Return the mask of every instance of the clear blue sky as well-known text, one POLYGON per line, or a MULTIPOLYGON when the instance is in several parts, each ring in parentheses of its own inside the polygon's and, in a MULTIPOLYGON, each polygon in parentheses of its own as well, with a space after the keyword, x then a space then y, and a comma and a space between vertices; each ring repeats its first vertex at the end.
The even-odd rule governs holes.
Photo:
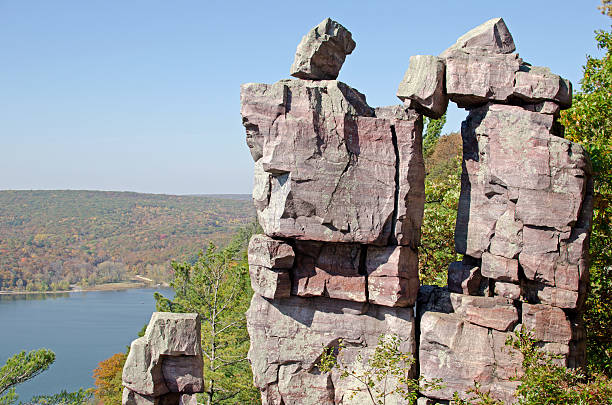
MULTIPOLYGON (((239 84, 246 82, 272 82, 287 77, 296 47, 302 36, 328 15, 351 30, 358 46, 348 58, 338 78, 365 93, 371 106, 396 104, 395 92, 412 54, 439 54, 466 31, 492 17, 503 16, 514 38, 519 54, 531 64, 549 66, 555 72, 568 78, 577 86, 586 54, 598 55, 592 31, 610 26, 610 19, 598 13, 599 0, 429 1, 315 1, 299 2, 235 1, 73 0, 0 0, 0 189, 80 189, 123 190, 176 194, 225 193, 250 193, 252 162, 246 146, 239 111, 239 84)), ((466 111, 452 108, 446 130, 458 129, 466 111)))

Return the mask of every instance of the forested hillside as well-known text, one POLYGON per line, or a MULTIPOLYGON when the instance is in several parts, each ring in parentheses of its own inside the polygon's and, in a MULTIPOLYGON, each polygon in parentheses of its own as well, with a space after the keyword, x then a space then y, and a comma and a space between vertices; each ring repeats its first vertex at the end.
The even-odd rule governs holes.
POLYGON ((254 211, 250 197, 246 195, 236 196, 179 196, 144 194, 125 192, 80 191, 0 191, 0 290, 42 291, 67 289, 71 284, 88 285, 126 280, 138 275, 158 281, 170 279, 170 260, 195 261, 199 250, 212 241, 220 245, 226 244, 236 230, 254 219, 254 211))

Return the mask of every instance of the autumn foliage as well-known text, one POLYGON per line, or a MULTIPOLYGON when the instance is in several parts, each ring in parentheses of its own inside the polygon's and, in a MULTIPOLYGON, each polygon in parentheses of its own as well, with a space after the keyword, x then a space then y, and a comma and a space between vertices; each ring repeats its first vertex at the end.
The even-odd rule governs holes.
POLYGON ((95 380, 95 394, 96 404, 101 405, 113 405, 120 404, 122 399, 122 372, 127 356, 125 353, 117 353, 107 359, 100 362, 97 368, 92 372, 95 380))

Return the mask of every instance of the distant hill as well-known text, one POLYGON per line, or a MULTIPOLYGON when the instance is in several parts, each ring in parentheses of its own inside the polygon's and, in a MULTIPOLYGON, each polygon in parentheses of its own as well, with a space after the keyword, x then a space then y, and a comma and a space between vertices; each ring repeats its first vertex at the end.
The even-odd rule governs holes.
POLYGON ((236 230, 252 222, 255 217, 254 207, 248 195, 201 195, 179 196, 123 192, 58 190, 60 191, 0 191, 0 290, 63 290, 74 284, 88 285, 127 280, 137 275, 159 281, 169 278, 171 260, 194 261, 198 252, 210 242, 222 245, 228 241, 236 230))

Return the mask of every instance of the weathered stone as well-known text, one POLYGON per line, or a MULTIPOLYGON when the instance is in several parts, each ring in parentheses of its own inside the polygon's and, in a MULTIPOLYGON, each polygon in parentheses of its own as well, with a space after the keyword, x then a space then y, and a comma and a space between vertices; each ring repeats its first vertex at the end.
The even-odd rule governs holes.
MULTIPOLYGON (((165 383, 159 360, 153 357, 148 343, 144 336, 133 341, 123 369, 122 380, 124 387, 141 395, 148 396, 159 396, 169 392, 165 383)), ((134 399, 135 402, 140 399, 134 399)))
POLYGON ((380 247, 372 246, 367 248, 366 262, 365 263, 367 273, 369 277, 398 277, 410 279, 418 278, 418 256, 416 252, 409 247, 405 246, 396 246, 380 247))
POLYGON ((368 293, 370 303, 388 306, 413 306, 417 297, 419 284, 418 269, 418 254, 407 246, 392 246, 383 248, 371 246, 367 250, 365 268, 368 275, 368 293))
POLYGON ((137 393, 128 389, 124 387, 122 397, 122 405, 158 405, 158 403, 154 397, 148 396, 144 396, 137 393))
POLYGON ((461 108, 472 107, 484 104, 490 101, 504 102, 512 96, 514 92, 515 73, 519 70, 522 61, 517 54, 493 54, 489 55, 471 54, 459 51, 448 52, 445 57, 446 69, 446 90, 449 98, 461 108))
POLYGON ((423 387, 422 393, 431 398, 450 400, 456 391, 463 399, 467 398, 467 390, 473 387, 475 381, 479 383, 484 390, 491 390, 491 395, 508 403, 514 402, 513 392, 519 383, 509 379, 519 373, 520 354, 503 343, 510 332, 503 333, 496 331, 491 332, 486 328, 469 323, 456 314, 448 314, 437 312, 427 312, 421 317, 420 328, 419 360, 421 376, 427 380, 439 378, 444 382, 444 387, 437 390, 428 390, 423 387), (516 357, 509 362, 508 354, 500 355, 512 351, 516 357))
POLYGON ((515 219, 514 207, 510 203, 509 206, 505 213, 497 220, 495 227, 494 234, 491 240, 490 247, 490 251, 493 255, 500 256, 510 259, 517 258, 522 249, 523 241, 523 226, 522 222, 515 219))
POLYGON ((292 288, 289 270, 283 269, 272 269, 260 266, 249 265, 249 269, 251 284, 254 292, 266 298, 273 299, 288 297, 291 293, 291 288, 292 288))
POLYGON ((293 76, 301 79, 320 80, 336 79, 347 55, 351 54, 356 45, 350 32, 344 27, 336 21, 327 18, 318 25, 309 31, 302 39, 298 46, 290 73, 293 76))
POLYGON ((436 119, 440 118, 446 111, 448 104, 448 97, 446 94, 444 83, 445 79, 445 65, 443 60, 435 56, 427 55, 416 55, 410 57, 409 66, 399 87, 397 93, 397 97, 404 102, 406 106, 412 108, 429 117, 436 119))
POLYGON ((516 284, 502 282, 496 281, 494 287, 494 295, 499 296, 509 299, 514 300, 519 300, 521 293, 520 286, 516 284))
POLYGON ((248 248, 248 263, 252 266, 260 266, 272 269, 289 269, 293 266, 294 258, 294 253, 292 247, 288 244, 280 240, 276 240, 262 234, 252 235, 248 248))
POLYGON ((455 235, 456 251, 479 259, 487 249, 501 256, 516 256, 518 250, 524 245, 528 251, 535 236, 532 228, 542 228, 566 232, 579 220, 581 204, 588 196, 587 186, 590 176, 590 167, 586 156, 581 147, 552 134, 554 116, 527 111, 516 106, 491 104, 471 111, 461 130, 464 142, 462 184, 455 235), (522 223, 528 235, 520 235, 519 227, 522 223), (499 228, 504 237, 498 237, 497 221, 502 221, 499 228), (520 243, 521 237, 529 239, 520 243))
POLYGON ((572 332, 571 323, 562 309, 546 305, 538 304, 531 304, 523 303, 522 308, 522 323, 527 329, 533 332, 535 338, 544 342, 552 342, 568 344, 572 337, 572 332))
POLYGON ((516 215, 526 225, 554 227, 558 229, 563 229, 571 225, 577 221, 582 199, 580 195, 568 193, 543 190, 520 189, 519 194, 519 198, 516 208, 516 215))
POLYGON ((506 54, 514 52, 516 48, 512 37, 502 18, 493 18, 467 32, 458 39, 456 43, 443 52, 441 56, 444 57, 451 52, 459 50, 469 53, 482 54, 506 54))
POLYGON ((479 267, 474 265, 457 261, 450 264, 448 268, 448 280, 447 282, 449 291, 462 294, 473 295, 477 295, 479 291, 482 280, 481 272, 479 267))
POLYGON ((522 106, 529 111, 552 115, 558 118, 560 111, 560 107, 557 103, 550 101, 545 101, 533 104, 527 104, 522 106))
POLYGON ((201 331, 199 315, 195 314, 155 312, 152 316, 144 336, 133 341, 123 371, 122 382, 125 388, 123 395, 123 405, 136 404, 174 405, 179 403, 180 396, 167 393, 186 393, 190 394, 203 391, 203 367, 200 338, 201 331))
POLYGON ((164 356, 161 366, 165 383, 170 392, 191 394, 195 393, 202 392, 204 388, 202 374, 202 360, 201 356, 164 356))
POLYGON ((500 297, 489 297, 473 296, 451 293, 450 296, 451 304, 455 313, 468 322, 481 326, 498 330, 502 332, 512 330, 519 321, 519 317, 518 312, 510 300, 500 297))
POLYGON ((534 254, 542 254, 554 252, 557 252, 559 248, 559 232, 553 229, 545 228, 537 228, 530 226, 525 226, 523 229, 523 237, 524 245, 523 252, 534 254))
POLYGON ((536 254, 525 252, 521 252, 519 259, 520 264, 527 279, 546 283, 553 286, 555 285, 554 283, 556 262, 558 259, 558 253, 544 253, 536 254))
POLYGON ((522 65, 515 77, 514 95, 529 102, 542 101, 553 101, 563 108, 570 108, 572 100, 572 86, 570 81, 562 78, 555 74, 551 73, 550 69, 546 67, 539 67, 526 65, 522 65))
POLYGON ((335 404, 334 400, 349 404, 360 404, 363 398, 349 399, 350 391, 347 381, 340 378, 339 372, 335 371, 330 375, 321 373, 316 366, 324 349, 337 347, 340 339, 346 344, 341 354, 343 363, 350 367, 364 367, 367 358, 373 351, 381 334, 394 334, 399 336, 402 342, 400 349, 406 353, 415 353, 415 335, 413 308, 392 308, 324 298, 302 298, 298 297, 269 301, 255 294, 247 314, 247 325, 251 341, 249 356, 252 366, 255 384, 262 392, 262 396, 267 404, 335 404), (364 356, 360 362, 357 358, 359 352, 364 356))
POLYGON ((362 247, 356 244, 325 244, 318 242, 296 241, 295 247, 296 255, 296 262, 292 272, 293 285, 292 290, 293 295, 305 297, 325 296, 331 298, 360 302, 366 302, 366 279, 365 274, 360 274, 359 269, 362 247))
POLYGON ((182 313, 154 312, 145 332, 145 338, 153 355, 182 356, 201 356, 200 333, 200 320, 198 315, 194 313, 182 313))
POLYGON ((425 177, 421 159, 409 156, 420 152, 421 132, 421 115, 414 113, 403 113, 409 120, 377 118, 362 94, 342 83, 335 81, 312 81, 288 80, 271 85, 243 84, 241 95, 243 122, 247 131, 247 142, 252 150, 252 155, 259 158, 255 166, 255 187, 253 192, 259 220, 267 236, 333 242, 354 242, 384 246, 392 235, 394 220, 402 224, 394 227, 409 244, 415 238, 407 231, 419 228, 422 221, 422 210, 416 211, 414 203, 401 198, 420 193, 424 186, 414 185, 415 189, 402 192, 402 182, 425 177), (397 130, 399 121, 410 136, 407 140, 398 134, 396 151, 392 124, 397 130), (396 199, 396 179, 400 186, 397 211, 394 207, 396 199), (265 98, 267 91, 272 95, 270 99, 265 98), (414 147, 404 147, 403 142, 414 147), (411 169, 412 162, 418 165, 411 169))
POLYGON ((566 290, 562 288, 550 287, 545 286, 537 295, 539 300, 542 304, 548 304, 559 308, 576 309, 579 303, 579 292, 575 291, 566 290))
POLYGON ((510 259, 500 256, 496 256, 486 252, 482 254, 482 261, 481 272, 483 276, 495 280, 513 282, 519 282, 518 273, 518 260, 514 259, 510 259))
POLYGON ((405 109, 400 106, 378 107, 375 111, 377 117, 388 119, 396 142, 398 158, 397 173, 398 181, 397 190, 397 204, 391 241, 393 244, 408 245, 415 249, 420 245, 421 227, 423 219, 425 197, 424 180, 425 171, 422 150, 422 143, 423 121, 422 116, 409 109, 405 109))

